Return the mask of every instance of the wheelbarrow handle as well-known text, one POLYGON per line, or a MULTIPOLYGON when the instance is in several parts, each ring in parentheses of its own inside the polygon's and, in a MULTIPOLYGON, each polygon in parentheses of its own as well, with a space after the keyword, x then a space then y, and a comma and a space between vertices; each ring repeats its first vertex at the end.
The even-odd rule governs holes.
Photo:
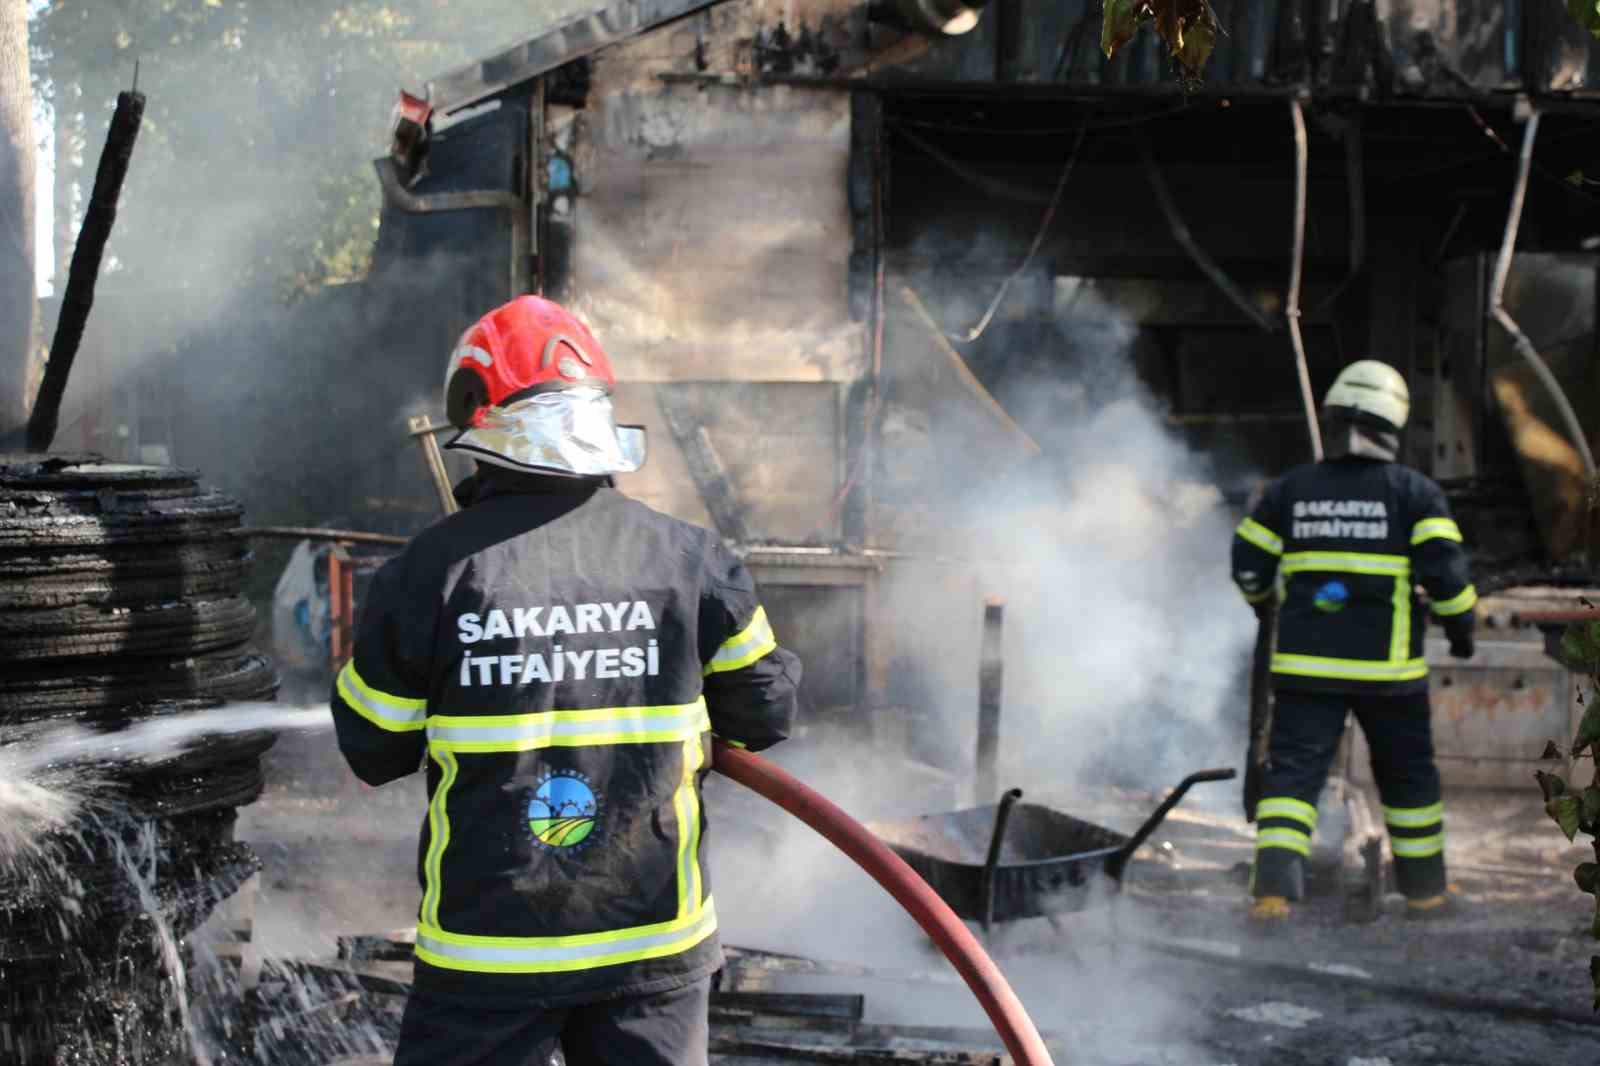
POLYGON ((1127 864, 1138 849, 1160 825, 1168 814, 1183 798, 1189 789, 1197 783, 1228 780, 1237 776, 1236 768, 1216 768, 1196 772, 1185 778, 1151 814, 1122 849, 1115 853, 1107 860, 1106 871, 1114 880, 1120 881, 1127 864))
POLYGON ((990 842, 980 883, 981 927, 986 933, 990 930, 992 922, 996 872, 1002 850, 1012 806, 1023 797, 1022 789, 1012 788, 1003 795, 997 807, 990 842))

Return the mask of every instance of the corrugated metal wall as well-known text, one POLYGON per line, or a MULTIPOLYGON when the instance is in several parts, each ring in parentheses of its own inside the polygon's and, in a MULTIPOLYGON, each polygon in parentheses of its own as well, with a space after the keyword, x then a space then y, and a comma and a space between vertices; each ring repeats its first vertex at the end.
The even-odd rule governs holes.
MULTIPOLYGON (((1600 84, 1600 52, 1556 0, 1218 0, 1213 4, 1224 30, 1204 76, 1207 91, 1304 81, 1319 85, 1367 85, 1380 92, 1453 95, 1466 90, 1520 89, 1536 92, 1582 90, 1600 84)), ((938 43, 911 68, 926 76, 1033 83, 1077 83, 1110 86, 1171 85, 1173 77, 1164 46, 1147 29, 1110 62, 1100 54, 1100 5, 1093 0, 991 0, 978 27, 968 35, 938 43)))

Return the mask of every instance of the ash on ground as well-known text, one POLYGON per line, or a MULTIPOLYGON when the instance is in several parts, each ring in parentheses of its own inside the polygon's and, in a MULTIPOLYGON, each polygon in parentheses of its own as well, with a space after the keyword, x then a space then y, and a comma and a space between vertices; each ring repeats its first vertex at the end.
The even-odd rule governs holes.
MULTIPOLYGON (((1254 848, 1250 829, 1227 802, 1191 802, 1175 811, 1130 866, 1125 886, 1073 915, 999 925, 986 940, 1064 1064, 1213 1066, 1402 1066, 1429 1063, 1557 1066, 1592 1062, 1596 1030, 1588 984, 1590 900, 1574 889, 1570 870, 1585 857, 1544 818, 1536 792, 1447 795, 1450 869, 1465 904, 1450 918, 1408 922, 1401 899, 1389 895, 1376 922, 1351 923, 1336 887, 1303 903, 1290 926, 1268 935, 1249 927, 1244 871, 1254 848)), ((286 739, 269 757, 269 791, 241 815, 238 836, 252 845, 264 863, 254 907, 253 944, 262 968, 253 990, 253 1056, 228 1060, 315 1066, 388 1061, 409 974, 403 946, 417 906, 416 835, 423 807, 420 778, 381 790, 366 789, 350 778, 325 734, 286 739), (341 936, 389 944, 389 954, 364 960, 338 959, 341 936)), ((837 1061, 846 1048, 868 1063, 923 1048, 932 1061, 991 1061, 1001 1046, 955 973, 882 892, 841 860, 824 862, 815 907, 781 894, 786 859, 808 834, 717 780, 707 791, 713 871, 730 959, 723 994, 864 996, 859 1020, 773 1020, 745 1002, 714 1009, 714 1063, 813 1061, 837 1061), (836 927, 878 930, 851 949, 836 927)), ((1159 797, 1101 792, 1028 797, 1125 833, 1159 797)))

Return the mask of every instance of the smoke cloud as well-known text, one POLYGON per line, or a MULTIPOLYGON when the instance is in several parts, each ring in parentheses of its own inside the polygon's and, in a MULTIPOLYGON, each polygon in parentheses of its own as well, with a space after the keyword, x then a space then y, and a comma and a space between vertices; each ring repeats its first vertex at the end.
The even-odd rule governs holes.
MULTIPOLYGON (((1161 794, 1195 769, 1239 765, 1247 715, 1244 681, 1255 624, 1227 577, 1227 550, 1234 515, 1216 485, 1224 477, 1165 424, 1162 404, 1137 376, 1137 326, 1089 290, 1066 294, 1022 350, 1017 330, 997 322, 988 353, 978 344, 967 355, 1013 418, 1041 444, 1042 457, 1024 461, 1013 444, 983 444, 967 394, 944 388, 927 407, 903 402, 926 394, 912 382, 891 380, 884 420, 884 461, 891 505, 918 500, 917 520, 898 525, 916 557, 892 564, 886 615, 902 655, 892 666, 893 723, 927 764, 905 765, 885 745, 832 735, 821 727, 769 754, 861 819, 893 819, 971 805, 981 619, 987 595, 1006 600, 999 785, 1023 788, 1027 798, 1129 834, 1161 794), (1126 810, 1106 801, 1113 785, 1152 798, 1126 810)), ((734 842, 710 838, 720 912, 729 942, 909 973, 953 977, 930 943, 884 891, 815 835, 716 781, 707 788, 712 817, 735 823, 734 842)), ((1103 930, 1142 925, 1138 902, 1099 893, 1083 916, 1057 931, 1040 919, 999 927, 989 944, 1041 1027, 1071 1035, 1081 1062, 1206 1062, 1189 1041, 1202 1025, 1180 988, 1164 985, 1153 959, 1109 941, 1103 930), (1139 1010, 1120 1009, 1125 987, 1140 988, 1139 1010)), ((869 1015, 905 1024, 987 1025, 964 987, 916 982, 866 985, 869 1015)), ((1238 795, 1229 787, 1197 788, 1184 803, 1234 809, 1238 795)), ((947 323, 983 309, 945 307, 947 323)))

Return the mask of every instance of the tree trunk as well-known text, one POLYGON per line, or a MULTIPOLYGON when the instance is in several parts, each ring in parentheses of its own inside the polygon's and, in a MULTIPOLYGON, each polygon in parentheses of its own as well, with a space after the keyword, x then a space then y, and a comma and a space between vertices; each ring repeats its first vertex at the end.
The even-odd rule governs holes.
POLYGON ((28 48, 27 0, 0 0, 0 434, 21 427, 27 415, 30 370, 32 365, 35 311, 34 200, 35 154, 28 48))
POLYGON ((85 142, 83 116, 81 112, 81 90, 77 85, 53 85, 54 136, 53 155, 54 184, 53 209, 54 289, 58 297, 65 288, 71 257, 76 241, 80 210, 79 183, 85 142))

